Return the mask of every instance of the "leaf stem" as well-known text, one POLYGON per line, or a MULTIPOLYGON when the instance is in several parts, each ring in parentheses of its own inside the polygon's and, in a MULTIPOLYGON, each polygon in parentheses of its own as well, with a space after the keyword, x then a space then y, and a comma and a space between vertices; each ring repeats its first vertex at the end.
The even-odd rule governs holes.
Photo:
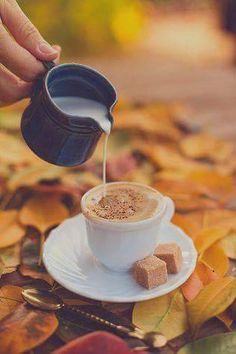
POLYGON ((41 266, 42 264, 43 249, 43 245, 45 241, 45 234, 43 231, 40 235, 40 250, 39 255, 38 266, 41 266))
POLYGON ((9 193, 6 193, 0 203, 0 208, 1 210, 5 210, 8 205, 13 197, 14 195, 15 194, 11 192, 7 192, 9 193))

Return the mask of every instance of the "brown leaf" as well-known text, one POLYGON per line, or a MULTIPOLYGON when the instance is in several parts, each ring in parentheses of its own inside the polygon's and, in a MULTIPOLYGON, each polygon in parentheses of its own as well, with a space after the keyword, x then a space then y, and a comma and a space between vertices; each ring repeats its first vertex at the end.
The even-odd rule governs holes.
POLYGON ((18 211, 14 210, 8 210, 4 211, 0 211, 0 248, 4 248, 15 244, 21 240, 24 237, 25 233, 25 229, 23 226, 19 224, 18 219, 18 211))
POLYGON ((24 276, 28 276, 34 279, 40 279, 46 281, 49 285, 53 285, 54 281, 52 277, 45 271, 45 269, 40 266, 36 265, 29 266, 25 265, 20 265, 19 269, 20 273, 24 276))
POLYGON ((5 268, 5 264, 2 259, 0 256, 0 279, 1 277, 4 272, 5 268))
POLYGON ((232 324, 234 319, 231 311, 229 307, 228 309, 227 309, 216 317, 226 326, 226 328, 230 331, 232 330, 231 327, 232 324))
POLYGON ((56 329, 58 325, 58 321, 54 313, 45 311, 36 310, 24 304, 17 306, 14 312, 9 315, 3 319, 0 323, 0 342, 1 354, 19 354, 28 351, 42 343, 53 334, 56 329))
POLYGON ((58 197, 51 196, 38 194, 28 200, 24 206, 20 211, 20 222, 24 225, 30 225, 38 229, 43 234, 50 228, 60 223, 70 215, 68 210, 58 197))
POLYGON ((21 287, 10 285, 6 285, 0 288, 0 320, 6 316, 10 313, 15 310, 15 308, 20 304, 18 303, 24 302, 24 301, 21 294, 23 289, 21 287))

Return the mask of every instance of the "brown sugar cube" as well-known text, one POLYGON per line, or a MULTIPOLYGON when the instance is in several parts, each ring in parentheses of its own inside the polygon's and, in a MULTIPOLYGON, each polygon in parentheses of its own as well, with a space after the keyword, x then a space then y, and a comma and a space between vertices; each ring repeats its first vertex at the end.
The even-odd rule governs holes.
POLYGON ((142 260, 138 261, 134 264, 134 277, 139 284, 144 287, 148 289, 151 289, 156 287, 166 282, 167 280, 167 272, 166 263, 163 261, 154 256, 150 256, 142 260))
POLYGON ((165 262, 166 262, 167 268, 168 273, 172 273, 174 274, 179 272, 183 262, 182 253, 180 248, 177 244, 173 243, 164 244, 159 244, 155 250, 154 255, 165 262))

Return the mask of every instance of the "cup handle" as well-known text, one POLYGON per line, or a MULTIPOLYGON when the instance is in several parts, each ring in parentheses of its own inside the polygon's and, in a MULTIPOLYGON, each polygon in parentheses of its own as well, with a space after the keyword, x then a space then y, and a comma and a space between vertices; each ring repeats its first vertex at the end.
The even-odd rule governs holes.
POLYGON ((172 199, 168 197, 164 197, 165 201, 166 201, 166 205, 163 217, 163 221, 169 223, 171 220, 174 214, 175 210, 175 205, 172 199))

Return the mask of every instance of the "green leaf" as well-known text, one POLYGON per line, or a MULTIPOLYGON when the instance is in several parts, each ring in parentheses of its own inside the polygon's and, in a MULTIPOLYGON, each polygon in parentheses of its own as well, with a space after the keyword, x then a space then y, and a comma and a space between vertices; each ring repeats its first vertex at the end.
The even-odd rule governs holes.
POLYGON ((204 353, 211 354, 232 354, 236 353, 236 332, 231 332, 233 333, 225 333, 223 334, 206 337, 186 345, 179 350, 177 354, 206 354, 204 353))
POLYGON ((188 329, 188 323, 187 318, 186 307, 184 299, 182 293, 176 291, 160 297, 150 300, 142 302, 136 303, 134 307, 133 314, 133 323, 137 326, 146 331, 157 331, 163 333, 166 337, 169 340, 182 334, 188 329))

